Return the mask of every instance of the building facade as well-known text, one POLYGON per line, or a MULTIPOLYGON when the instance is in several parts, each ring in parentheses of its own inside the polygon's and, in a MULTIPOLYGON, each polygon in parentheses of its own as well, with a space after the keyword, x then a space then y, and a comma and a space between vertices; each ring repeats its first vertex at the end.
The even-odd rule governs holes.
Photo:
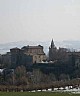
POLYGON ((68 53, 67 55, 68 49, 64 48, 60 48, 60 46, 58 50, 54 43, 53 39, 52 38, 51 44, 49 48, 49 61, 62 60, 64 60, 68 58, 68 53))
POLYGON ((11 63, 15 68, 16 66, 17 64, 17 66, 22 64, 26 66, 28 64, 39 63, 46 60, 46 56, 43 50, 43 46, 39 45, 37 46, 25 46, 20 49, 18 48, 14 48, 10 49, 11 55, 11 63))
POLYGON ((49 48, 49 61, 56 61, 57 60, 58 61, 59 60, 63 62, 64 62, 68 61, 70 65, 79 67, 80 65, 80 52, 79 51, 77 52, 74 51, 72 52, 66 48, 60 48, 59 46, 59 49, 56 48, 54 43, 52 39, 51 44, 49 48))
POLYGON ((43 50, 43 46, 39 45, 37 46, 25 46, 20 49, 23 50, 24 54, 32 56, 33 62, 34 63, 39 63, 46 60, 46 56, 43 50))
POLYGON ((52 38, 51 44, 49 48, 49 61, 53 61, 57 59, 57 49, 53 41, 53 40, 52 38))
POLYGON ((14 68, 17 66, 23 65, 26 66, 28 64, 32 64, 32 56, 27 56, 29 55, 24 54, 22 50, 18 48, 12 48, 11 50, 10 48, 11 56, 11 67, 14 68))

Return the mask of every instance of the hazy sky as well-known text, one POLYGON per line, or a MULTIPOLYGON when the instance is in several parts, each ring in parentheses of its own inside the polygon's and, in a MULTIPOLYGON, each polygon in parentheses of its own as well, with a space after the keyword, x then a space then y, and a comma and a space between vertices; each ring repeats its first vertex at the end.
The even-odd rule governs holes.
POLYGON ((53 38, 55 40, 80 40, 80 0, 0 0, 0 43, 12 42, 16 41, 27 40, 33 41, 31 40, 38 41, 42 41, 51 40, 53 38))

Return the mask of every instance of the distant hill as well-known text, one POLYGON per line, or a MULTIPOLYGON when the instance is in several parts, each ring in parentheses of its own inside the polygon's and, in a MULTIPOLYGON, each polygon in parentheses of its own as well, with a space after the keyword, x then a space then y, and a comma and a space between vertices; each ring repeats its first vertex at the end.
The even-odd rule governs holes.
POLYGON ((44 51, 47 52, 48 52, 49 47, 50 43, 49 41, 47 42, 33 41, 17 41, 19 42, 14 42, 2 44, 0 44, 0 54, 5 54, 5 53, 10 51, 10 49, 16 47, 20 48, 24 46, 30 45, 34 45, 34 46, 38 45, 42 45, 44 47, 44 51))
MULTIPOLYGON (((4 53, 9 52, 10 49, 16 47, 20 48, 24 46, 31 45, 42 45, 44 48, 45 53, 48 54, 48 52, 50 44, 51 41, 42 42, 38 41, 17 41, 19 42, 14 42, 2 44, 0 44, 0 54, 6 54, 4 53)), ((53 42, 55 43, 56 47, 61 47, 68 48, 72 50, 76 49, 74 50, 80 50, 80 41, 59 41, 61 42, 58 41, 53 42)))

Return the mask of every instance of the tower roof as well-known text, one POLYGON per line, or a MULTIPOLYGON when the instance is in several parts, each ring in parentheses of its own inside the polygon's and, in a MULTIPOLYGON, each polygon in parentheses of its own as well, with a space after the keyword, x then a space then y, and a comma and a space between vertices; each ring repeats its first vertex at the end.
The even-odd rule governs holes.
POLYGON ((53 39, 52 38, 51 44, 51 48, 54 48, 55 47, 53 39))

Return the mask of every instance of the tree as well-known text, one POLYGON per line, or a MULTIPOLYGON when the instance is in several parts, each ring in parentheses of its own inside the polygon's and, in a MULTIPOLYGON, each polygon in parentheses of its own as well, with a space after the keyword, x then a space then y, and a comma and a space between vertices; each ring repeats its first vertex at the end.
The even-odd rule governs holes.
POLYGON ((50 73, 49 76, 51 82, 56 81, 56 78, 54 74, 52 73, 50 73))
POLYGON ((41 80, 43 73, 38 69, 33 69, 33 71, 32 82, 37 84, 41 82, 41 80))
POLYGON ((28 84, 28 80, 26 74, 26 68, 22 65, 20 66, 18 66, 15 70, 15 83, 18 85, 28 84))
POLYGON ((69 75, 63 74, 62 73, 59 77, 59 80, 64 81, 69 80, 69 75))

